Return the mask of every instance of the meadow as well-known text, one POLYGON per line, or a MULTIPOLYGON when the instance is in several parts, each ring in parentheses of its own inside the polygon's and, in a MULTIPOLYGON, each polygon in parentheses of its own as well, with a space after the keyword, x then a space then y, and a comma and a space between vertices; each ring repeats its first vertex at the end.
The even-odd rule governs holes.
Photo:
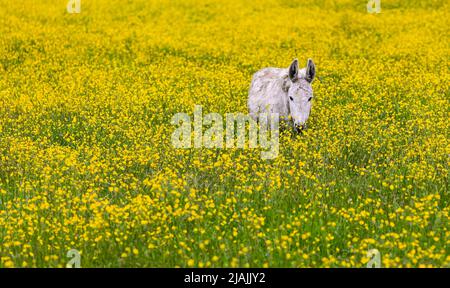
POLYGON ((1 0, 0 8, 0 267, 66 267, 68 250, 77 249, 81 255, 81 267, 366 267, 368 249, 380 250, 382 267, 450 267, 449 178, 449 61, 450 3, 443 0, 418 1, 382 0, 380 14, 368 14, 365 1, 300 0, 145 0, 125 1, 113 0, 81 1, 81 14, 69 14, 66 9, 67 0, 1 0), (247 113, 247 96, 252 74, 264 67, 288 67, 295 57, 304 65, 308 57, 314 59, 317 69, 309 128, 299 136, 288 131, 281 133, 279 156, 274 159, 262 160, 258 149, 175 149, 171 143, 173 114, 182 112, 192 114, 195 105, 202 105, 204 113, 247 113))

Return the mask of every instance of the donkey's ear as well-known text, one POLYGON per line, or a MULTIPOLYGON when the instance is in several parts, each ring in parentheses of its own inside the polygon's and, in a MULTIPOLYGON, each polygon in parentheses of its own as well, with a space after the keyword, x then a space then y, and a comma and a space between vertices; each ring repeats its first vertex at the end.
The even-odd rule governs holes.
POLYGON ((298 61, 296 58, 291 64, 289 68, 289 77, 292 82, 294 82, 298 80, 299 66, 298 61))
POLYGON ((312 59, 308 59, 306 68, 305 79, 310 83, 312 83, 316 75, 316 70, 314 62, 313 63, 312 59))

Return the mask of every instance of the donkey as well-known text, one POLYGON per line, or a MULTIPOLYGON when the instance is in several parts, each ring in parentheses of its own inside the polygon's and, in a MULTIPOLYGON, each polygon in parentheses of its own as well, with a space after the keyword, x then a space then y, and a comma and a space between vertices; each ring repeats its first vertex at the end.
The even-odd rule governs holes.
POLYGON ((311 101, 313 97, 312 84, 316 74, 316 70, 314 62, 310 59, 308 59, 306 67, 302 69, 299 69, 298 59, 295 59, 288 69, 280 68, 266 68, 259 71, 254 74, 249 92, 248 107, 250 116, 257 122, 260 113, 277 113, 282 121, 286 122, 293 127, 298 132, 306 128, 306 122, 309 117, 312 104, 311 101))

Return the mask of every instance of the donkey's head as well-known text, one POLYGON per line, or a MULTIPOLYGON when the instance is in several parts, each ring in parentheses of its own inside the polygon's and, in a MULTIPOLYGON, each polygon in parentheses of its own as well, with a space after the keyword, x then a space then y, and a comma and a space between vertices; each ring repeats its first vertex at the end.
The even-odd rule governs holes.
POLYGON ((290 66, 288 74, 289 78, 288 83, 288 92, 287 92, 290 111, 290 115, 292 118, 295 129, 299 132, 301 130, 306 128, 306 122, 309 117, 312 104, 313 93, 311 84, 315 77, 316 71, 314 62, 310 59, 308 59, 306 68, 299 69, 298 59, 295 59, 290 66))

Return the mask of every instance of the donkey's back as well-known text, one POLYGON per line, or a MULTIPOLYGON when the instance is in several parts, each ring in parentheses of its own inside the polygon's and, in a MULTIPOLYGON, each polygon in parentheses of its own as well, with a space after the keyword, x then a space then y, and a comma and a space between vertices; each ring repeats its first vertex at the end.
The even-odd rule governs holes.
POLYGON ((286 110, 284 103, 287 91, 285 91, 285 83, 288 77, 288 69, 280 68, 274 68, 265 68, 260 70, 254 74, 252 80, 249 92, 248 106, 250 115, 256 120, 258 113, 274 113, 283 114, 284 110, 286 110))

